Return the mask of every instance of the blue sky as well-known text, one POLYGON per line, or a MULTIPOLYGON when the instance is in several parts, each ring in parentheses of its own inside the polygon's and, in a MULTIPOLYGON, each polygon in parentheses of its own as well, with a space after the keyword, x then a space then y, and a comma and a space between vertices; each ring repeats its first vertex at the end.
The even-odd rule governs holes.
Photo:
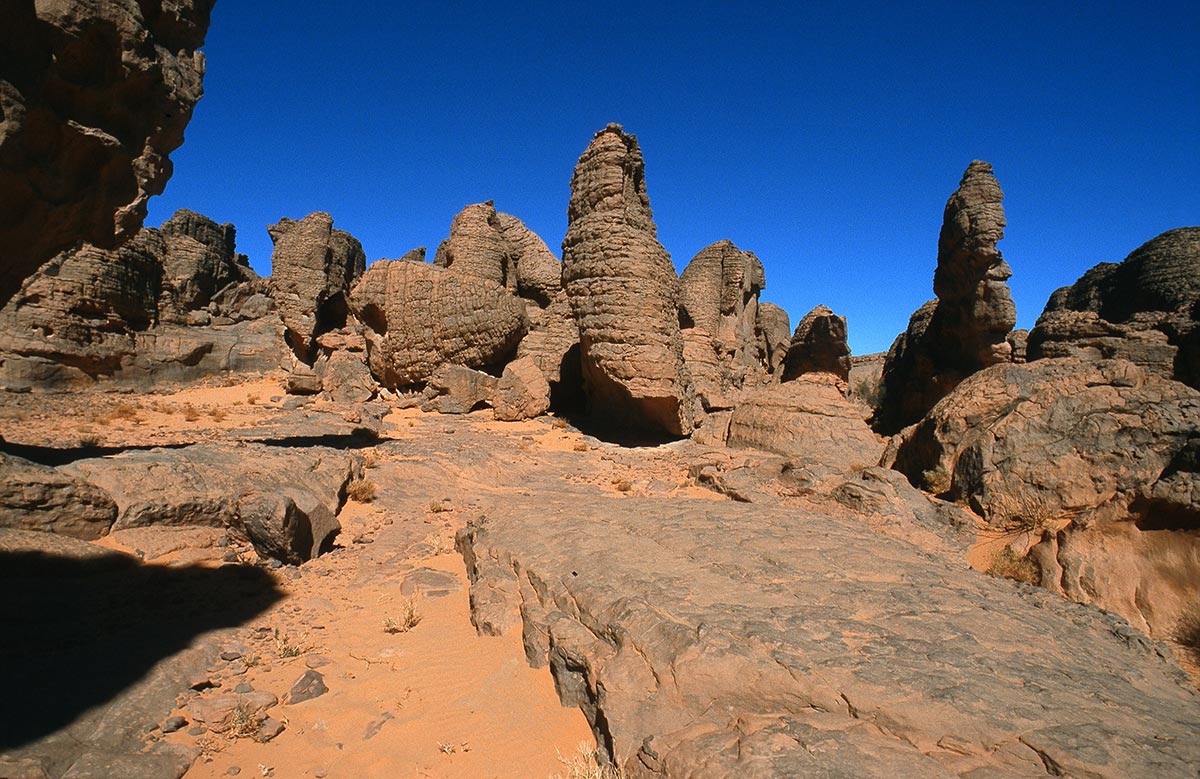
POLYGON ((699 249, 724 237, 759 255, 767 271, 765 298, 786 308, 794 324, 817 303, 846 316, 854 354, 884 350, 931 291, 942 208, 971 159, 991 161, 1005 194, 1008 229, 1000 248, 1016 273, 1011 281, 1021 327, 1030 327, 1051 293, 1100 261, 1116 261, 1163 230, 1200 223, 1200 6, 1194 2, 1102 3, 531 3, 292 2, 286 5, 219 0, 207 41, 206 95, 197 107, 165 193, 151 201, 148 225, 157 225, 183 206, 238 226, 238 245, 261 274, 270 273, 268 223, 322 209, 361 241, 370 259, 395 258, 419 244, 434 249, 463 205, 489 199, 526 222, 558 253, 564 232, 572 168, 594 132, 613 120, 640 137, 659 237, 680 270, 699 249))

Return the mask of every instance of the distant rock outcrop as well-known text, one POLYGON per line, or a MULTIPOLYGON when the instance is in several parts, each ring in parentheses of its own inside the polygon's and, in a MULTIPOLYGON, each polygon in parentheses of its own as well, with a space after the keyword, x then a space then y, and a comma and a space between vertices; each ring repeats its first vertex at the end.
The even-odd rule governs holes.
POLYGON ((756 332, 760 354, 760 360, 767 368, 768 373, 775 377, 781 377, 785 358, 790 344, 791 329, 789 316, 785 310, 774 304, 767 302, 759 302, 756 326, 756 332))
POLYGON ((701 399, 708 408, 724 405, 718 399, 769 373, 758 330, 758 297, 765 284, 765 276, 761 261, 751 252, 739 250, 730 240, 722 240, 703 249, 692 259, 680 276, 680 322, 683 329, 702 332, 704 336, 694 333, 684 338, 689 345, 685 350, 689 369, 701 399), (713 349, 713 358, 701 353, 705 347, 713 349))
POLYGON ((1194 369, 1199 355, 1197 316, 1200 311, 1200 227, 1186 227, 1168 231, 1143 244, 1119 264, 1102 263, 1087 271, 1074 285, 1056 290, 1028 338, 1028 360, 1067 356, 1089 359, 1125 358, 1157 374, 1174 378, 1200 389, 1200 377, 1194 369))
POLYGON ((143 224, 148 197, 161 193, 173 169, 167 155, 180 145, 193 108, 201 96, 205 57, 197 49, 203 45, 214 0, 173 0, 169 2, 123 2, 18 2, 5 4, 0 39, 0 253, 0 307, 19 290, 23 280, 54 255, 83 240, 108 250, 131 238, 143 224))
POLYGON ((636 138, 612 123, 597 133, 579 160, 572 179, 572 194, 568 211, 568 230, 563 243, 563 281, 580 331, 582 371, 591 414, 604 424, 627 431, 654 431, 686 436, 694 427, 695 404, 691 381, 683 360, 683 345, 678 318, 678 280, 669 256, 657 240, 644 177, 644 163, 636 138))
POLYGON ((367 259, 360 243, 348 233, 333 228, 333 218, 325 212, 313 212, 299 221, 285 218, 267 228, 274 243, 271 282, 274 296, 287 331, 287 340, 299 359, 309 363, 313 362, 315 338, 325 332, 345 326, 348 310, 347 295, 365 269, 367 259))
POLYGON ((801 320, 791 338, 785 361, 781 380, 786 382, 808 373, 829 373, 844 381, 848 381, 851 366, 845 318, 837 315, 825 305, 818 305, 801 320))
POLYGON ((259 276, 250 268, 247 256, 235 253, 236 230, 232 224, 219 225, 210 218, 185 209, 180 209, 158 228, 166 244, 163 260, 163 298, 159 306, 159 316, 164 319, 176 318, 185 322, 189 312, 205 309, 216 296, 229 285, 257 280, 259 276))
POLYGON ((1195 595, 1180 591, 1176 582, 1200 580, 1200 469, 1193 454, 1200 439, 1200 392, 1155 375, 1125 360, 1083 361, 1070 357, 990 367, 964 381, 917 425, 906 431, 895 451, 894 466, 918 486, 968 504, 994 529, 1014 533, 1030 542, 1042 541, 1050 550, 1041 556, 1043 585, 1121 613, 1139 628, 1163 636, 1195 595), (1167 550, 1144 558, 1142 553, 1157 546, 1167 550))
POLYGON ((938 247, 938 260, 934 280, 935 301, 928 302, 912 315, 908 328, 892 345, 883 373, 881 406, 874 421, 880 431, 891 433, 919 419, 962 380, 980 369, 1011 360, 1011 347, 1005 338, 1016 322, 1016 311, 1006 281, 1013 273, 995 245, 1002 239, 1006 223, 1002 204, 1003 194, 989 164, 975 160, 968 166, 959 187, 947 202, 938 247))
POLYGON ((505 235, 492 200, 482 203, 467 206, 452 219, 449 237, 440 244, 436 251, 433 264, 440 267, 451 268, 462 274, 490 281, 514 293, 517 291, 517 258, 505 235))
POLYGON ((476 368, 503 365, 513 354, 529 326, 522 301, 496 284, 427 263, 379 260, 369 267, 349 296, 353 312, 365 327, 367 362, 373 375, 384 386, 395 390, 424 384, 439 366, 450 363, 476 368))

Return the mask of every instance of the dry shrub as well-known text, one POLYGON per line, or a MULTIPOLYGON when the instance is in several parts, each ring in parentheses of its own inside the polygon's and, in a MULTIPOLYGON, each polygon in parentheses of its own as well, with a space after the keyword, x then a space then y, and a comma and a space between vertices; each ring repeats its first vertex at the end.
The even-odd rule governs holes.
POLYGON ((616 490, 620 492, 629 492, 632 488, 632 484, 630 480, 626 479, 618 479, 613 481, 613 485, 616 490))
POLYGON ((138 407, 132 404, 120 403, 109 413, 109 420, 122 419, 133 421, 138 420, 138 407))
POLYGON ((560 773, 552 775, 549 779, 624 779, 624 772, 610 764, 600 762, 598 749, 584 742, 580 742, 575 752, 568 757, 558 754, 558 758, 566 770, 565 774, 560 773))
POLYGON ((364 468, 368 469, 372 469, 378 466, 381 460, 381 457, 377 451, 373 449, 367 449, 362 452, 362 457, 364 468))
POLYGON ((1020 558, 1009 545, 1004 545, 993 557, 987 569, 987 573, 1000 577, 1006 578, 1036 586, 1040 584, 1040 572, 1036 564, 1026 556, 1020 558))
POLYGON ((1182 646, 1195 662, 1200 663, 1200 606, 1194 606, 1183 612, 1177 621, 1171 637, 1182 646))
POLYGON ((453 510, 453 506, 448 504, 445 500, 432 500, 429 506, 429 511, 433 513, 438 513, 449 512, 453 510))
POLYGON ((1000 493, 993 503, 991 514, 997 518, 1005 531, 1018 534, 1026 534, 1040 537, 1043 531, 1054 528, 1060 520, 1066 518, 1067 514, 1059 508, 1042 492, 1022 489, 1011 493, 1000 493))
POLYGON ((590 448, 586 442, 580 441, 574 445, 574 451, 579 452, 584 452, 589 451, 590 448))
POLYGON ((190 403, 183 408, 183 418, 187 421, 192 422, 197 421, 200 417, 200 412, 190 403))
POLYGON ((348 498, 360 503, 367 503, 373 500, 377 492, 377 486, 375 482, 368 478, 363 477, 352 480, 347 486, 346 493, 348 498))
POLYGON ((400 610, 396 617, 389 616, 385 618, 383 625, 384 632, 391 634, 405 633, 418 625, 422 618, 415 600, 411 598, 405 598, 400 605, 400 610))
POLYGON ((79 437, 78 444, 80 448, 89 449, 97 448, 101 444, 101 439, 96 433, 84 433, 79 437))
POLYGON ((251 405, 257 405, 259 398, 257 394, 252 393, 247 395, 246 400, 246 404, 251 405))
POLYGON ((556 418, 553 423, 553 427, 560 430, 565 429, 569 427, 569 423, 566 419, 562 418, 556 418))
POLYGON ((305 650, 301 644, 294 642, 289 635, 275 628, 274 637, 276 653, 280 658, 292 658, 300 656, 305 650))
POLYGON ((225 419, 226 413, 219 407, 214 407, 210 409, 209 413, 213 420, 219 422, 225 419))
POLYGON ((230 716, 230 726, 226 734, 235 739, 246 738, 258 738, 263 721, 263 716, 242 702, 236 706, 230 716))

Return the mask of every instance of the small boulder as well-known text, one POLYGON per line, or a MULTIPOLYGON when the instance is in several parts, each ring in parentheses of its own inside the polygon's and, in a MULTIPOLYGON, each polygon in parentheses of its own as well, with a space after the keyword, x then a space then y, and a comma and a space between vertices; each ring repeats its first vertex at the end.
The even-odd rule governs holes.
POLYGON ((531 357, 524 357, 508 364, 496 386, 492 399, 495 418, 504 421, 515 421, 534 418, 546 412, 550 405, 550 387, 542 371, 531 357))

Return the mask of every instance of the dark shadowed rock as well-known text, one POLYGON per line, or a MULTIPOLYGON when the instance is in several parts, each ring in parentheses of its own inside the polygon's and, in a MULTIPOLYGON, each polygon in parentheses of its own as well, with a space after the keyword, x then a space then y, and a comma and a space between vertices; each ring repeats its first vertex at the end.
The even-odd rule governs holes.
POLYGON ((809 457, 848 470, 876 464, 883 451, 883 443, 865 422, 866 409, 846 399, 843 383, 822 374, 811 374, 796 380, 746 393, 733 411, 728 431, 728 445, 736 447, 753 447, 782 454, 809 457))
POLYGON ((117 515, 117 506, 105 491, 81 479, 75 478, 54 468, 38 464, 0 452, 0 527, 58 533, 87 541, 98 539, 107 533, 117 515))
POLYGON ((354 312, 365 328, 367 361, 373 375, 382 384, 390 389, 404 388, 425 383, 439 366, 452 363, 477 368, 503 364, 512 356, 528 327, 523 301, 494 284, 426 263, 381 260, 372 264, 350 295, 354 312))
POLYGON ((915 421, 966 377, 988 366, 1011 361, 1012 347, 1005 338, 1016 322, 1016 311, 1006 281, 1013 273, 996 246, 1006 228, 1002 192, 989 164, 975 160, 968 166, 958 189, 947 202, 938 247, 938 261, 934 279, 935 300, 927 303, 913 315, 906 331, 893 342, 883 373, 881 405, 875 418, 876 428, 890 434, 915 421))
POLYGON ((33 271, 57 253, 82 240, 110 249, 133 236, 143 224, 148 197, 161 193, 173 169, 167 155, 183 142, 183 132, 202 93, 204 55, 196 51, 204 42, 213 0, 174 0, 170 2, 19 2, 6 4, 0 40, 0 257, 0 306, 4 305, 33 271))
POLYGON ((789 381, 807 373, 828 373, 848 382, 850 371, 850 349, 847 342, 847 330, 845 318, 837 315, 827 307, 819 305, 807 314, 800 322, 791 338, 783 367, 782 381, 789 381))
POLYGON ((737 390, 747 383, 758 383, 768 372, 758 329, 758 297, 765 284, 763 265, 752 252, 739 250, 731 241, 723 240, 701 250, 691 261, 680 276, 680 318, 682 327, 705 333, 715 357, 715 364, 699 351, 703 337, 694 334, 691 339, 692 348, 685 351, 700 359, 696 366, 688 359, 689 369, 703 400, 737 390))
POLYGON ((248 537, 260 554, 296 564, 317 555, 339 530, 336 515, 342 503, 346 484, 362 471, 353 455, 321 447, 298 449, 252 445, 201 444, 174 450, 158 449, 128 452, 112 457, 80 460, 60 469, 68 475, 84 479, 104 489, 119 507, 114 529, 153 526, 198 526, 227 527, 248 537))
POLYGON ((333 228, 333 218, 327 213, 315 212, 298 221, 285 218, 267 228, 274 243, 271 280, 274 296, 287 331, 288 342, 303 361, 312 362, 315 338, 323 333, 346 325, 348 310, 347 296, 365 269, 366 259, 360 243, 348 233, 333 228))
POLYGON ((1054 292, 1028 339, 1028 358, 1034 360, 1051 357, 1071 356, 1086 359, 1128 359, 1155 373, 1200 387, 1193 365, 1200 354, 1195 314, 1200 303, 1200 226, 1170 230, 1142 245, 1119 264, 1102 263, 1089 270, 1073 285, 1054 292))
POLYGON ((318 671, 309 669, 297 680, 286 697, 285 702, 293 705, 305 702, 321 696, 329 691, 324 681, 324 676, 318 671))
POLYGON ((506 366, 493 394, 492 401, 495 418, 504 421, 515 421, 534 418, 546 412, 550 406, 550 386, 541 370, 532 358, 525 357, 513 361, 506 366))
POLYGON ((246 256, 235 253, 236 230, 232 224, 219 225, 207 217, 185 209, 180 209, 158 228, 166 245, 163 259, 163 298, 159 305, 159 317, 187 323, 187 313, 207 308, 219 292, 232 285, 257 280, 257 275, 249 266, 246 256))
POLYGON ((436 266, 453 269, 462 274, 486 280, 515 293, 518 287, 517 266, 517 256, 507 239, 492 201, 469 205, 454 217, 450 230, 450 236, 438 246, 433 262, 436 266))
POLYGON ((906 474, 914 484, 969 504, 988 524, 1028 544, 1042 540, 1051 550, 1041 554, 1042 583, 1077 600, 1095 603, 1120 613, 1137 627, 1164 636, 1193 598, 1177 583, 1200 579, 1200 475, 1186 453, 1200 440, 1200 392, 1155 375, 1123 360, 1085 362, 1069 357, 992 367, 971 377, 938 404, 921 423, 905 431, 895 452, 894 467, 906 474))
POLYGON ((572 178, 572 194, 568 210, 568 230, 563 242, 563 281, 580 331, 582 371, 591 415, 615 429, 687 435, 694 427, 694 396, 684 360, 678 317, 678 280, 669 256, 657 240, 644 178, 644 163, 635 137, 624 133, 619 125, 611 124, 597 134, 579 159, 572 178))

